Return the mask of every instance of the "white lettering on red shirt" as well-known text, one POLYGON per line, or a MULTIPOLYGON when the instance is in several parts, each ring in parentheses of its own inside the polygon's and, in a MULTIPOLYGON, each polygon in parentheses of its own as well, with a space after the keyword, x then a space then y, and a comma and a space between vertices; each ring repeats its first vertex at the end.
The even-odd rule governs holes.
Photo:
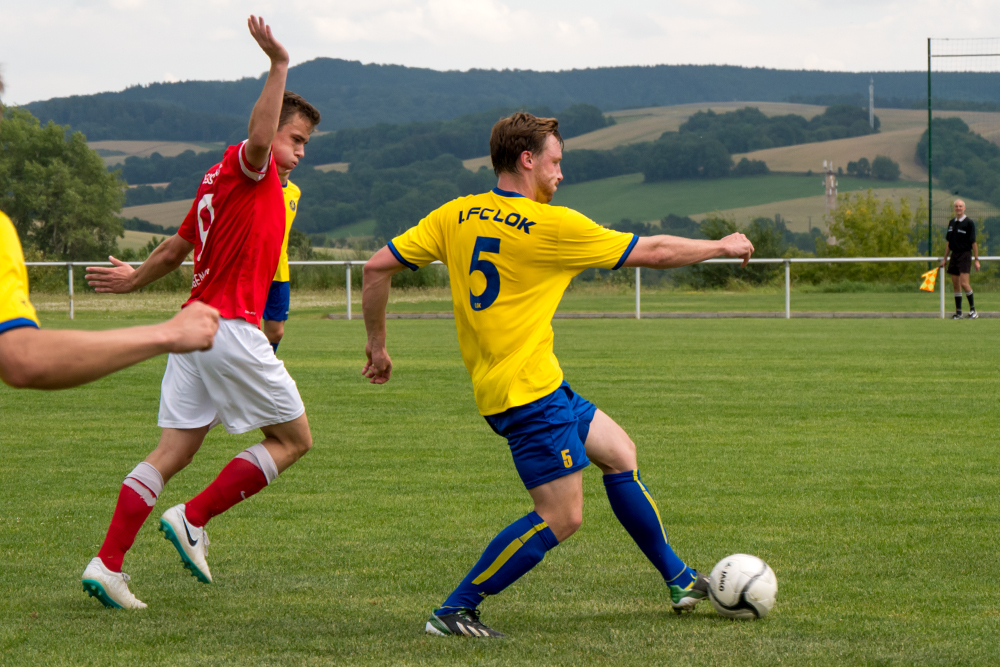
POLYGON ((270 154, 263 170, 255 170, 245 158, 245 143, 226 149, 222 162, 207 172, 178 234, 195 245, 193 278, 191 296, 184 306, 196 300, 217 308, 223 318, 240 318, 257 325, 264 307, 271 281, 276 271, 285 229, 285 204, 277 169, 270 154))

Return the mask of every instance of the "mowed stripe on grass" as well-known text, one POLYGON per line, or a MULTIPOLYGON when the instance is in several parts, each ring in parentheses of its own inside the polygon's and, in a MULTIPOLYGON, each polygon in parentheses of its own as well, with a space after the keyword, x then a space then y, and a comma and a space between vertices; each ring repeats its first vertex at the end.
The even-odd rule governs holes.
MULTIPOLYGON (((674 617, 662 581, 612 516, 595 466, 585 471, 585 522, 579 533, 553 551, 530 575, 484 605, 484 620, 513 637, 500 643, 424 637, 423 622, 501 528, 531 509, 503 443, 477 414, 451 321, 389 322, 394 378, 384 387, 369 386, 360 375, 365 337, 361 322, 291 320, 280 350, 305 399, 316 443, 313 451, 266 490, 211 523, 213 586, 196 583, 149 520, 125 564, 134 592, 151 606, 141 613, 109 612, 81 592, 78 575, 100 545, 122 477, 153 447, 162 357, 77 390, 54 394, 0 389, 0 490, 0 581, 9 594, 0 610, 0 653, 5 664, 525 664, 573 665, 612 661, 621 665, 988 664, 995 660, 1000 586, 981 569, 993 560, 999 532, 996 509, 997 347, 988 344, 1000 323, 920 321, 556 321, 556 352, 573 387, 619 421, 637 442, 643 479, 656 498, 673 546, 691 564, 704 569, 731 552, 757 553, 772 565, 779 580, 778 605, 764 622, 728 622, 703 605, 694 615, 674 617)), ((199 491, 230 458, 260 435, 229 436, 216 429, 190 467, 169 483, 153 515, 199 491)), ((104 327, 114 322, 83 321, 79 326, 104 327)))

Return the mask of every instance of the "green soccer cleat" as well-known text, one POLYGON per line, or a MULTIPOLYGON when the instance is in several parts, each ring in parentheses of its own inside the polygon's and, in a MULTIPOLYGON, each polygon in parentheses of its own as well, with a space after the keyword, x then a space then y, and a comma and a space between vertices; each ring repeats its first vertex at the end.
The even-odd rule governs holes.
POLYGON ((506 635, 490 628, 479 620, 479 610, 463 608, 453 613, 438 616, 432 613, 425 626, 425 633, 440 636, 456 636, 506 638, 506 635))
POLYGON ((709 580, 707 576, 696 571, 694 581, 686 587, 683 588, 679 586, 673 585, 668 586, 671 596, 671 605, 674 611, 679 614, 685 611, 693 611, 699 601, 708 598, 709 580))

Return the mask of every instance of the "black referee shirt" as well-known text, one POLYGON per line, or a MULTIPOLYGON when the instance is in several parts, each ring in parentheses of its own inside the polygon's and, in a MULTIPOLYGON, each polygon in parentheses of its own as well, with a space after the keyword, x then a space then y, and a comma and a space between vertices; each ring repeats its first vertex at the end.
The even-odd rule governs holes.
POLYGON ((974 221, 970 218, 966 216, 960 221, 954 218, 949 221, 946 239, 952 252, 957 254, 971 251, 973 245, 976 241, 976 229, 974 221))

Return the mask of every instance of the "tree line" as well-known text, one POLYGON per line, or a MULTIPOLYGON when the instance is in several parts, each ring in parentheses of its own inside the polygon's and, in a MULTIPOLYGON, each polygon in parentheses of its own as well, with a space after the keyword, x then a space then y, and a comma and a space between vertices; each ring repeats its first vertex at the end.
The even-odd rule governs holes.
POLYGON ((718 114, 711 110, 696 112, 680 128, 680 133, 695 133, 701 136, 709 136, 720 141, 730 153, 745 153, 770 148, 869 135, 879 132, 881 122, 877 115, 874 119, 874 128, 869 123, 868 111, 858 106, 841 104, 828 107, 823 113, 808 120, 802 116, 793 114, 768 117, 757 108, 748 107, 730 112, 718 114))
MULTIPOLYGON (((880 200, 870 191, 839 195, 835 210, 830 215, 828 236, 813 228, 809 233, 791 232, 781 217, 755 217, 744 223, 726 217, 710 216, 699 223, 687 217, 667 216, 658 225, 623 220, 614 228, 644 236, 659 233, 716 240, 735 232, 744 232, 754 245, 754 258, 912 256, 920 252, 919 242, 925 234, 926 210, 919 196, 914 207, 906 197, 896 204, 890 200, 880 200)), ((910 263, 845 263, 839 264, 810 263, 794 265, 792 278, 801 286, 816 291, 866 291, 874 288, 873 283, 909 284, 908 288, 913 289, 925 267, 910 263)), ((698 264, 669 272, 650 272, 643 277, 644 285, 666 280, 695 289, 737 289, 742 285, 781 285, 784 280, 783 266, 777 264, 751 264, 744 268, 734 264, 698 264)), ((600 270, 588 270, 582 277, 591 278, 600 270)), ((935 243, 940 243, 940 229, 935 243)))
POLYGON ((490 154, 489 139, 491 130, 496 121, 521 109, 540 117, 558 117, 560 135, 566 140, 614 124, 613 118, 607 118, 599 108, 589 104, 575 104, 557 113, 547 106, 535 107, 501 107, 478 113, 464 115, 449 121, 427 121, 394 125, 382 123, 370 127, 345 129, 317 137, 310 141, 303 164, 317 165, 341 162, 356 164, 362 163, 375 168, 401 167, 414 162, 434 159, 440 155, 450 154, 464 160, 490 154))
POLYGON ((120 140, 202 141, 207 142, 222 141, 237 142, 246 137, 247 120, 234 115, 191 110, 177 104, 160 101, 121 100, 95 96, 73 96, 28 104, 27 109, 44 122, 51 120, 57 124, 70 126, 72 130, 82 132, 89 141, 120 140))
POLYGON ((765 174, 769 171, 764 161, 742 158, 738 164, 733 164, 731 154, 778 146, 792 145, 868 134, 878 131, 879 123, 877 117, 875 130, 868 125, 868 113, 859 107, 841 105, 828 108, 825 112, 809 120, 797 115, 770 117, 751 107, 720 114, 711 111, 697 112, 675 132, 665 132, 657 141, 620 146, 607 151, 589 150, 566 151, 562 168, 567 183, 577 183, 642 171, 648 182, 693 178, 713 178, 751 176, 765 174))
MULTIPOLYGON (((780 102, 823 95, 855 95, 868 92, 868 73, 781 70, 710 65, 670 65, 598 68, 555 72, 504 70, 441 71, 320 58, 290 68, 287 86, 315 104, 323 116, 322 130, 447 119, 503 106, 544 105, 560 111, 581 102, 607 110, 741 99, 780 102)), ((249 77, 234 81, 191 81, 134 86, 118 92, 56 99, 29 104, 29 109, 44 122, 51 120, 86 132, 88 138, 233 141, 233 133, 246 127, 246 121, 263 84, 263 77, 249 77), (187 117, 183 111, 205 115, 187 117)), ((935 84, 959 91, 976 91, 982 102, 1000 102, 1000 73, 953 72, 935 74, 935 84)), ((884 72, 877 75, 880 94, 888 98, 917 100, 926 94, 926 72, 884 72)), ((867 105, 866 95, 858 104, 867 105)))
POLYGON ((122 235, 122 225, 115 213, 121 209, 124 184, 116 174, 108 172, 100 156, 88 147, 84 135, 78 132, 67 135, 66 128, 50 123, 43 126, 26 110, 8 107, 3 113, 3 120, 0 124, 0 209, 10 218, 29 257, 33 259, 90 259, 107 255, 117 247, 117 238, 122 235))
MULTIPOLYGON (((497 120, 517 110, 513 108, 498 108, 484 112, 462 116, 450 121, 416 122, 399 125, 379 124, 370 127, 342 130, 314 137, 310 142, 296 176, 307 166, 349 161, 353 170, 365 168, 388 169, 403 167, 416 162, 430 161, 446 153, 464 159, 488 154, 490 130, 497 120)), ((150 157, 129 156, 119 168, 123 177, 132 187, 126 194, 126 205, 130 206, 171 201, 193 197, 201 178, 208 169, 222 159, 223 150, 200 152, 186 151, 171 159, 154 152, 150 157), (169 183, 165 188, 152 188, 148 184, 169 183)), ((547 107, 527 108, 528 112, 547 117, 557 115, 560 121, 560 132, 566 139, 614 124, 596 107, 579 103, 556 114, 547 107)))
MULTIPOLYGON (((493 123, 513 109, 496 109, 447 121, 393 125, 380 124, 367 128, 342 130, 314 138, 293 178, 305 191, 298 214, 298 227, 311 234, 326 232, 373 217, 383 238, 409 225, 394 228, 395 221, 417 222, 410 210, 423 213, 455 196, 484 191, 492 186, 493 175, 487 170, 475 175, 462 168, 459 159, 488 153, 488 139, 493 123), (307 166, 331 162, 350 162, 349 173, 313 171, 307 166)), ((869 133, 866 114, 859 107, 833 107, 810 121, 800 116, 769 118, 754 108, 720 114, 699 112, 676 132, 665 132, 658 140, 622 146, 609 150, 566 150, 562 166, 566 185, 640 172, 648 182, 754 176, 769 173, 765 162, 744 158, 734 165, 729 148, 746 149, 748 140, 759 143, 796 142, 869 133)), ((136 187, 126 192, 126 204, 135 205, 193 197, 203 173, 221 158, 221 152, 185 153, 170 159, 155 154, 149 158, 129 157, 121 168, 128 183, 170 183, 166 188, 136 187)), ((557 115, 570 137, 603 127, 607 122, 598 108, 579 104, 557 115)), ((533 113, 550 114, 549 108, 534 108, 533 113)))
MULTIPOLYGON (((931 128, 933 135, 933 153, 931 163, 931 174, 938 178, 941 185, 953 194, 989 202, 1000 207, 1000 147, 970 130, 967 124, 960 118, 933 118, 931 128)), ((925 131, 917 145, 916 158, 922 165, 927 166, 928 132, 925 131)))

